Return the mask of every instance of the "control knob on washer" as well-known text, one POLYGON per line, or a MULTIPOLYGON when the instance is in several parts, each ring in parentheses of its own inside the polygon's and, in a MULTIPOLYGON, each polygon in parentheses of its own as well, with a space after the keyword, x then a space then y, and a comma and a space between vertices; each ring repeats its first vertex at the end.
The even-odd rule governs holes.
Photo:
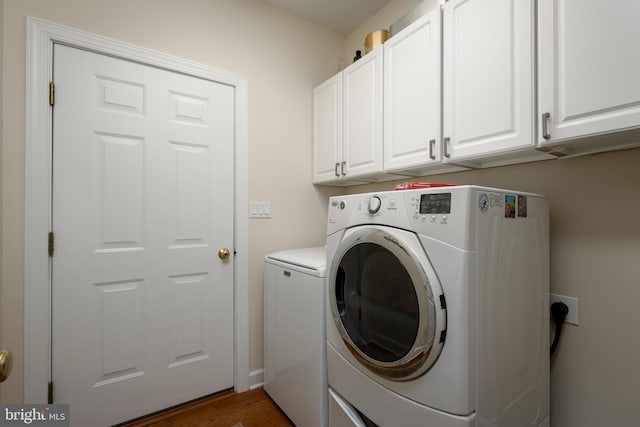
POLYGON ((380 210, 381 206, 381 199, 377 196, 372 196, 369 200, 368 209, 369 213, 374 214, 378 212, 380 210))

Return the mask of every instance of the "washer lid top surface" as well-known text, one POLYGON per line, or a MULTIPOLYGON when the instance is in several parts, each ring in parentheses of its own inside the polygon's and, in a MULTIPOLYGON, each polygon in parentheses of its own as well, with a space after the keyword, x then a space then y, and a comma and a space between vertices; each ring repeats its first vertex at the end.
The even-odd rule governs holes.
POLYGON ((323 245, 322 247, 303 248, 281 251, 270 254, 265 257, 266 262, 287 264, 291 268, 320 277, 325 277, 326 273, 326 249, 323 245))

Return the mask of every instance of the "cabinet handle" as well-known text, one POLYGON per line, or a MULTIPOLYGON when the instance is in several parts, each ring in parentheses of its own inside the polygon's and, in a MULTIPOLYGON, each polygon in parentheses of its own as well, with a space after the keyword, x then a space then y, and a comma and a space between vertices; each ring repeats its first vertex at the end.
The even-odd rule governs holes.
POLYGON ((429 141, 429 158, 433 160, 437 159, 434 153, 434 149, 436 140, 434 139, 433 139, 429 141))
POLYGON ((550 118, 550 113, 547 112, 542 114, 542 135, 545 140, 548 140, 552 137, 549 133, 548 126, 548 122, 550 118))
POLYGON ((443 153, 445 158, 450 158, 450 155, 448 151, 449 141, 450 143, 450 137, 445 137, 443 141, 443 148, 444 152, 443 153))
POLYGON ((341 164, 341 172, 342 176, 345 176, 346 175, 345 171, 345 167, 346 161, 343 161, 341 164))
POLYGON ((336 177, 340 177, 340 175, 338 171, 338 170, 340 163, 335 163, 335 168, 334 172, 336 177))

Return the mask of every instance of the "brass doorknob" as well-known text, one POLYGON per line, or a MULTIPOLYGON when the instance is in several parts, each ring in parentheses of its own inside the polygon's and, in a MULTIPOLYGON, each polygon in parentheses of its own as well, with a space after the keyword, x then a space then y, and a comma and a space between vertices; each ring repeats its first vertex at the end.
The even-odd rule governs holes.
POLYGON ((218 254, 219 258, 223 260, 228 259, 230 256, 230 250, 227 248, 221 248, 220 250, 219 248, 218 254))
POLYGON ((11 371, 12 367, 12 356, 10 352, 5 350, 0 350, 0 383, 5 381, 8 377, 11 371))

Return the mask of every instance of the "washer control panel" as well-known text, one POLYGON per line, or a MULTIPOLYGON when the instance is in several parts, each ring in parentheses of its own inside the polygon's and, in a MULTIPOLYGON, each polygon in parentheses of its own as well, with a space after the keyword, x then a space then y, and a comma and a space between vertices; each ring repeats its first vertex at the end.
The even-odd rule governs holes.
POLYGON ((420 214, 451 214, 451 192, 446 193, 429 193, 420 195, 418 210, 420 214))
POLYGON ((368 205, 368 211, 370 214, 374 214, 378 212, 380 210, 382 203, 380 197, 376 195, 374 195, 370 197, 368 205))
POLYGON ((330 201, 327 230, 328 234, 350 227, 363 224, 376 224, 392 226, 443 239, 453 233, 457 235, 466 228, 468 205, 467 200, 468 192, 459 187, 447 188, 376 192, 332 197, 330 201))
POLYGON ((513 223, 527 221, 538 215, 541 196, 487 187, 473 186, 453 186, 445 188, 417 189, 398 191, 386 191, 364 194, 335 196, 330 199, 327 228, 327 236, 337 231, 360 225, 383 225, 404 229, 448 243, 463 249, 475 249, 476 223, 481 219, 486 222, 509 221, 513 223))
POLYGON ((429 193, 417 194, 411 197, 411 205, 412 219, 422 222, 436 223, 446 225, 452 213, 452 192, 444 192, 442 193, 429 193))

